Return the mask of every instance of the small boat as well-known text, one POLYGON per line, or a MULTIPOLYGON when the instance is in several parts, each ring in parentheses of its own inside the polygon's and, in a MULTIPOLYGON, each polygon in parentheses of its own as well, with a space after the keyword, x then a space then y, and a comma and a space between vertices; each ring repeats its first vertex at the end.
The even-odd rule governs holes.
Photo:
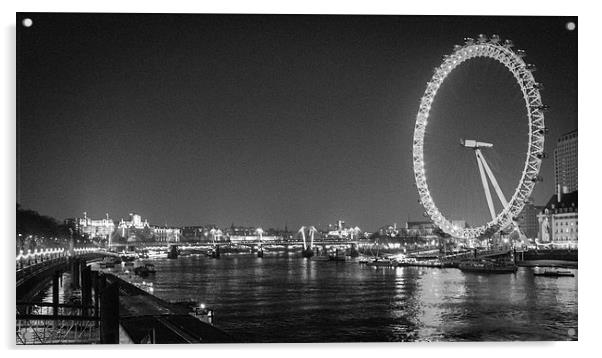
POLYGON ((116 264, 120 264, 122 262, 120 258, 110 257, 106 257, 100 262, 99 266, 102 268, 114 268, 116 264))
POLYGON ((378 258, 371 261, 366 264, 367 266, 384 267, 395 267, 398 265, 396 261, 389 259, 378 258))
POLYGON ((213 309, 207 308, 205 304, 197 302, 193 300, 181 300, 179 301, 169 301, 169 303, 177 306, 185 308, 189 310, 189 314, 203 322, 210 324, 212 324, 213 320, 213 309))
POLYGON ((190 312, 191 315, 203 322, 210 324, 212 324, 213 320, 213 311, 212 309, 206 308, 205 304, 202 304, 202 303, 197 306, 193 308, 192 312, 190 312))
POLYGON ((148 263, 141 266, 134 268, 134 273, 142 277, 145 277, 151 274, 155 274, 156 272, 154 265, 148 263))
POLYGON ((416 266, 417 262, 418 262, 415 258, 409 257, 405 257, 398 261, 398 265, 399 267, 416 266))
POLYGON ((574 277, 573 273, 569 271, 560 271, 558 270, 554 271, 550 271, 546 270, 543 272, 534 272, 535 277, 536 276, 555 277, 574 277))
POLYGON ((508 262, 499 262, 484 260, 474 260, 472 261, 466 261, 459 264, 459 269, 464 272, 487 273, 514 273, 517 271, 517 267, 514 263, 508 262))
POLYGON ((406 260, 399 262, 398 266, 403 267, 423 267, 436 268, 440 268, 444 267, 444 265, 441 261, 437 260, 426 260, 422 261, 412 260, 414 261, 409 260, 406 260))

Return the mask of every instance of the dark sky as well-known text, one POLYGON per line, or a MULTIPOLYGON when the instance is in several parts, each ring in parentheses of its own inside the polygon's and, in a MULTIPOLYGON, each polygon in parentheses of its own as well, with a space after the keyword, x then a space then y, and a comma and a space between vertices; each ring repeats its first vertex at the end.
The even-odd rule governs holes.
MULTIPOLYGON (((389 223, 423 219, 415 188, 411 163, 413 127, 420 100, 434 69, 463 37, 498 33, 528 52, 527 60, 537 65, 536 79, 544 84, 543 101, 552 107, 545 120, 550 131, 545 150, 551 155, 558 136, 577 127, 577 31, 568 31, 564 24, 577 18, 539 17, 455 17, 217 15, 39 14, 17 14, 17 25, 25 16, 34 19, 32 28, 17 26, 18 202, 26 207, 61 219, 80 215, 84 211, 97 218, 108 212, 115 220, 137 211, 154 224, 185 225, 212 223, 296 228, 300 225, 324 225, 340 219, 369 231, 389 223)), ((438 206, 453 219, 465 218, 474 224, 488 215, 474 155, 458 147, 459 138, 477 137, 495 144, 485 155, 508 197, 518 179, 526 150, 526 120, 521 95, 510 74, 500 64, 486 60, 466 62, 450 75, 436 99, 427 133, 425 156, 431 188, 438 206)), ((543 204, 554 191, 553 161, 548 159, 541 170, 544 181, 535 188, 535 203, 543 204)))

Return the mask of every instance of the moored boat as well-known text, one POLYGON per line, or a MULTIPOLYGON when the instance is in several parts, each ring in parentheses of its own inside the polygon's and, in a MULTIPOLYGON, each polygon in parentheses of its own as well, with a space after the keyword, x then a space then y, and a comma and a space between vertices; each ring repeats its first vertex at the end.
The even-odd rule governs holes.
POLYGON ((473 260, 461 262, 458 266, 460 270, 465 272, 486 273, 514 273, 517 271, 517 267, 514 263, 508 262, 501 262, 482 260, 473 260))
POLYGON ((403 267, 423 267, 438 268, 442 268, 445 266, 444 265, 441 261, 437 260, 424 260, 420 261, 416 260, 403 260, 398 263, 398 266, 403 267))
POLYGON ((370 266, 381 267, 395 267, 399 264, 395 261, 390 259, 383 258, 379 258, 371 261, 366 264, 366 265, 370 266))
POLYGON ((116 264, 120 264, 122 262, 120 258, 114 257, 106 257, 99 263, 99 267, 102 268, 114 268, 116 264))
POLYGON ((543 272, 534 272, 535 277, 536 276, 555 277, 574 277, 573 273, 569 271, 564 271, 554 270, 552 271, 546 270, 543 272))
POLYGON ((155 274, 156 272, 155 268, 153 264, 146 263, 144 265, 134 268, 134 273, 142 277, 145 277, 151 274, 155 274))
POLYGON ((204 303, 199 303, 194 300, 178 300, 174 301, 169 301, 171 304, 188 309, 189 311, 188 313, 199 320, 209 324, 213 324, 213 309, 207 308, 204 303))

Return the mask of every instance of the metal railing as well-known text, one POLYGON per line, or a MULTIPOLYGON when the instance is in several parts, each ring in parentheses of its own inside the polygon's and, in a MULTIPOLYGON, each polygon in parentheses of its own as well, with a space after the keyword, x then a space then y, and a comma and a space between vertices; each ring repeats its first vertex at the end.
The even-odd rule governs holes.
POLYGON ((41 344, 99 343, 100 339, 99 320, 98 312, 94 306, 87 306, 79 304, 57 304, 42 302, 18 302, 16 316, 16 344, 20 345, 41 344))

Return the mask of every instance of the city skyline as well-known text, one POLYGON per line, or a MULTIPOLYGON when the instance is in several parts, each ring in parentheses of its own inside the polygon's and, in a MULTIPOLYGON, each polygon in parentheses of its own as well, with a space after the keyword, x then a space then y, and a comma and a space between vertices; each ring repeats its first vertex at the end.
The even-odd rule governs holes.
MULTIPOLYGON (((553 108, 546 114, 548 158, 542 166, 543 183, 536 185, 534 202, 542 206, 554 192, 553 148, 559 135, 577 128, 576 81, 576 32, 565 29, 567 18, 543 17, 303 16, 173 15, 57 15, 33 14, 34 26, 18 31, 18 187, 17 200, 23 206, 60 219, 77 216, 84 211, 97 218, 109 213, 141 212, 151 222, 182 226, 209 222, 228 227, 231 222, 266 227, 320 225, 342 219, 369 231, 394 222, 424 219, 415 189, 411 161, 411 140, 415 117, 424 86, 443 55, 449 53, 453 44, 480 33, 499 33, 527 50, 529 60, 537 65, 536 79, 544 84, 543 100, 553 108)), ((467 117, 480 115, 469 103, 479 98, 466 98, 467 117)), ((453 197, 437 193, 443 207, 451 205, 453 197)), ((468 211, 475 205, 467 200, 465 217, 480 215, 468 211)), ((485 86, 484 95, 497 95, 485 86)), ((434 191, 448 191, 444 185, 434 191)))
POLYGON ((152 344, 349 343, 579 341, 587 337, 580 321, 579 280, 579 245, 588 249, 586 215, 579 225, 578 184, 578 36, 592 32, 574 16, 338 15, 135 13, 16 12, 15 50, 16 150, 15 315, 14 345, 152 344))

